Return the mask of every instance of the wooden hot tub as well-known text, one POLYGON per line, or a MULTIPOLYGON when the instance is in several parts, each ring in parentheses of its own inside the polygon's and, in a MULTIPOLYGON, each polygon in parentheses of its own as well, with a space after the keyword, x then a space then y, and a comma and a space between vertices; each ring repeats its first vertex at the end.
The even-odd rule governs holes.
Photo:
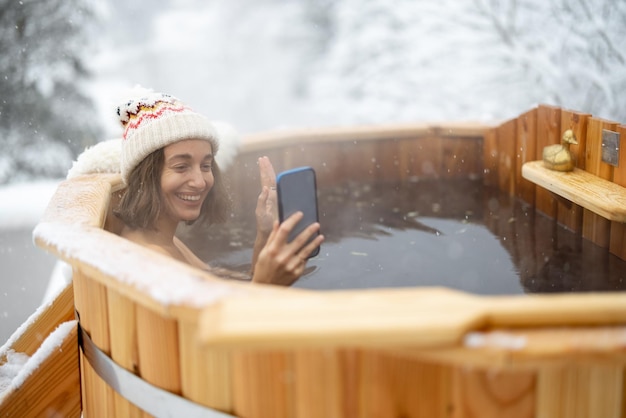
MULTIPOLYGON (((74 303, 81 330, 108 358, 140 379, 197 404, 240 417, 547 417, 625 417, 626 294, 619 292, 507 296, 478 296, 443 288, 349 290, 321 292, 221 280, 120 238, 109 208, 122 184, 116 175, 90 175, 62 183, 35 233, 36 243, 72 265, 74 303)), ((256 157, 267 154, 279 169, 305 165, 315 166, 320 186, 347 179, 374 181, 408 178, 475 178, 520 198, 620 258, 626 260, 626 157, 622 151, 618 169, 601 161, 601 137, 603 128, 624 134, 626 127, 587 115, 547 106, 541 106, 499 126, 459 125, 420 126, 414 125, 278 133, 248 137, 229 174, 235 195, 254 198, 258 192, 256 157), (570 200, 555 195, 568 188, 534 165, 523 165, 540 158, 543 146, 558 142, 564 129, 573 129, 581 144, 572 149, 577 158, 576 176, 592 176, 570 200), (542 181, 552 192, 534 184, 542 181)), ((84 417, 141 416, 144 412, 117 392, 112 384, 100 378, 81 350, 80 387, 84 417)))

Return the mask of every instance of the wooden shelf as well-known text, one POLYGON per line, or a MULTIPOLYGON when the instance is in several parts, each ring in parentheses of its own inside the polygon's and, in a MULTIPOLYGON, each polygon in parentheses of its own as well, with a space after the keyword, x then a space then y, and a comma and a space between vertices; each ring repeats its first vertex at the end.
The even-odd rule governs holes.
POLYGON ((545 168, 542 161, 533 161, 523 164, 522 169, 522 176, 526 179, 595 213, 611 221, 626 222, 626 188, 598 177, 585 171, 576 168, 570 172, 560 172, 545 168))

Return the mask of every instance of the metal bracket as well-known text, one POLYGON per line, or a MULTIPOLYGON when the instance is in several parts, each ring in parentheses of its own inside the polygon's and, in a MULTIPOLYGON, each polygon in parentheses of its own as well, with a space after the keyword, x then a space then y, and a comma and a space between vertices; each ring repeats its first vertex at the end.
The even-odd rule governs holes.
POLYGON ((618 132, 607 130, 602 130, 602 161, 616 167, 618 166, 619 158, 620 136, 618 132))

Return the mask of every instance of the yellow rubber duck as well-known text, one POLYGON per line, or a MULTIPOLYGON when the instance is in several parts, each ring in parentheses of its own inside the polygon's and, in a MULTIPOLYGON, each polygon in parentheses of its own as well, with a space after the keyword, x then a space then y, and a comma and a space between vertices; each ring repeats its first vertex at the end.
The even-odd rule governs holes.
POLYGON ((570 144, 578 144, 575 136, 572 130, 569 129, 564 132, 561 144, 550 145, 545 147, 543 150, 543 162, 545 167, 557 171, 572 171, 574 167, 574 163, 572 155, 570 151, 570 144))

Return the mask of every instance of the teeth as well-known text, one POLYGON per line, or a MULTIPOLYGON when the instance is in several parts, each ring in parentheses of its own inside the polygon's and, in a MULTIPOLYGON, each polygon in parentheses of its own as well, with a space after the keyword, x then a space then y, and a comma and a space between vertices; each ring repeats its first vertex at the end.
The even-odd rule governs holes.
POLYGON ((190 201, 196 201, 200 200, 201 196, 199 195, 179 195, 177 196, 183 200, 190 201))

